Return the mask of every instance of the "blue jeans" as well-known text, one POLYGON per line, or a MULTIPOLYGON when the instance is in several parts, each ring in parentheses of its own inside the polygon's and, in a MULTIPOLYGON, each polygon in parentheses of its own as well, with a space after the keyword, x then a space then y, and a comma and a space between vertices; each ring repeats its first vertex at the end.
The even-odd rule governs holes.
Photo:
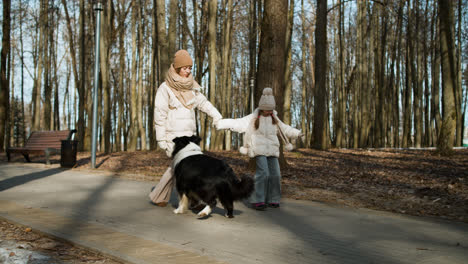
POLYGON ((279 163, 277 157, 256 156, 256 170, 254 179, 255 181, 255 189, 250 198, 250 203, 258 203, 262 202, 269 203, 279 203, 281 196, 281 177, 279 163))

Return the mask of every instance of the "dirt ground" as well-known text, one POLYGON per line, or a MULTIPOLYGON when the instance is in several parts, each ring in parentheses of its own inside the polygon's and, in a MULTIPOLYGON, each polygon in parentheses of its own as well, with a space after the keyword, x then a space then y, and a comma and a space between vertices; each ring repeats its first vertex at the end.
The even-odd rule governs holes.
MULTIPOLYGON (((410 215, 432 217, 468 223, 468 149, 456 149, 453 155, 445 157, 436 154, 435 150, 403 149, 332 149, 325 151, 302 149, 284 153, 288 166, 281 168, 283 197, 301 200, 317 201, 342 206, 372 209, 410 215)), ((98 170, 112 171, 118 177, 141 181, 158 181, 171 162, 162 151, 138 151, 136 152, 118 152, 107 155, 101 153, 97 155, 96 164, 98 170)), ((206 154, 225 160, 239 174, 247 174, 253 176, 253 171, 249 169, 249 159, 235 151, 211 151, 206 154)), ((77 163, 73 170, 90 169, 90 152, 77 154, 77 163)), ((32 157, 32 162, 42 164, 45 160, 43 156, 32 157)), ((13 162, 25 162, 20 154, 13 157, 13 162)), ((52 163, 60 164, 60 156, 52 156, 52 163)), ((0 158, 0 162, 6 162, 4 153, 0 158)))
POLYGON ((45 235, 25 226, 18 225, 4 220, 0 218, 0 250, 3 254, 0 255, 0 263, 9 263, 64 264, 82 264, 86 263, 101 264, 120 264, 122 263, 96 252, 67 243, 45 235))

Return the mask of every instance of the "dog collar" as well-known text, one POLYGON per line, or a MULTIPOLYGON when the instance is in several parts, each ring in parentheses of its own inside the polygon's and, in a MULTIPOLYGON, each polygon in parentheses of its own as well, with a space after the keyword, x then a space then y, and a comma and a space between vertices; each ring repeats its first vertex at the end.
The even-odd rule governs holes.
POLYGON ((194 155, 199 155, 204 153, 201 150, 200 146, 196 145, 195 143, 191 142, 177 153, 174 157, 172 164, 172 169, 175 169, 179 162, 188 157, 194 155))

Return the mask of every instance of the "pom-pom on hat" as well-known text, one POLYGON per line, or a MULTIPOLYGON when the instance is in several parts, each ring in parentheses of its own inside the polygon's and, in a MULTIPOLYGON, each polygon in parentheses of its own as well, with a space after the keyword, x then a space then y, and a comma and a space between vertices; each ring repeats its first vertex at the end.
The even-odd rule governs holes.
POLYGON ((262 110, 274 110, 276 105, 275 103, 275 99, 273 95, 273 91, 272 88, 264 88, 263 91, 263 93, 260 99, 259 104, 259 109, 262 110))
POLYGON ((176 69, 183 67, 192 66, 193 64, 192 58, 188 52, 189 51, 184 50, 180 50, 176 52, 173 59, 173 67, 176 69))

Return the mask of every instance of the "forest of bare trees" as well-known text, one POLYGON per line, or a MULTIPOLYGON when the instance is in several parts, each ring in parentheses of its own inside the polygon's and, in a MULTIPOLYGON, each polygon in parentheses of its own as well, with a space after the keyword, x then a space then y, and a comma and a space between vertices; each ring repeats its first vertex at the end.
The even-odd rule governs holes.
MULTIPOLYGON (((277 110, 281 119, 304 132, 306 141, 296 143, 301 147, 321 149, 338 148, 381 148, 436 147, 443 153, 449 153, 454 146, 462 146, 466 120, 468 73, 468 0, 238 0, 177 1, 173 0, 102 0, 102 13, 99 58, 95 57, 96 12, 94 8, 97 1, 33 0, 4 0, 2 4, 2 40, 0 70, 0 151, 9 146, 22 146, 32 131, 76 129, 80 151, 90 151, 91 143, 94 73, 94 62, 98 58, 100 63, 98 99, 98 150, 102 152, 128 151, 156 149, 154 122, 154 99, 157 88, 164 80, 174 53, 179 49, 188 49, 194 60, 193 77, 204 87, 202 91, 227 119, 248 115, 256 105, 263 87, 272 87, 276 96, 277 110)), ((210 120, 202 113, 197 113, 199 133, 205 149, 237 149, 243 139, 238 134, 214 130, 210 120)))

